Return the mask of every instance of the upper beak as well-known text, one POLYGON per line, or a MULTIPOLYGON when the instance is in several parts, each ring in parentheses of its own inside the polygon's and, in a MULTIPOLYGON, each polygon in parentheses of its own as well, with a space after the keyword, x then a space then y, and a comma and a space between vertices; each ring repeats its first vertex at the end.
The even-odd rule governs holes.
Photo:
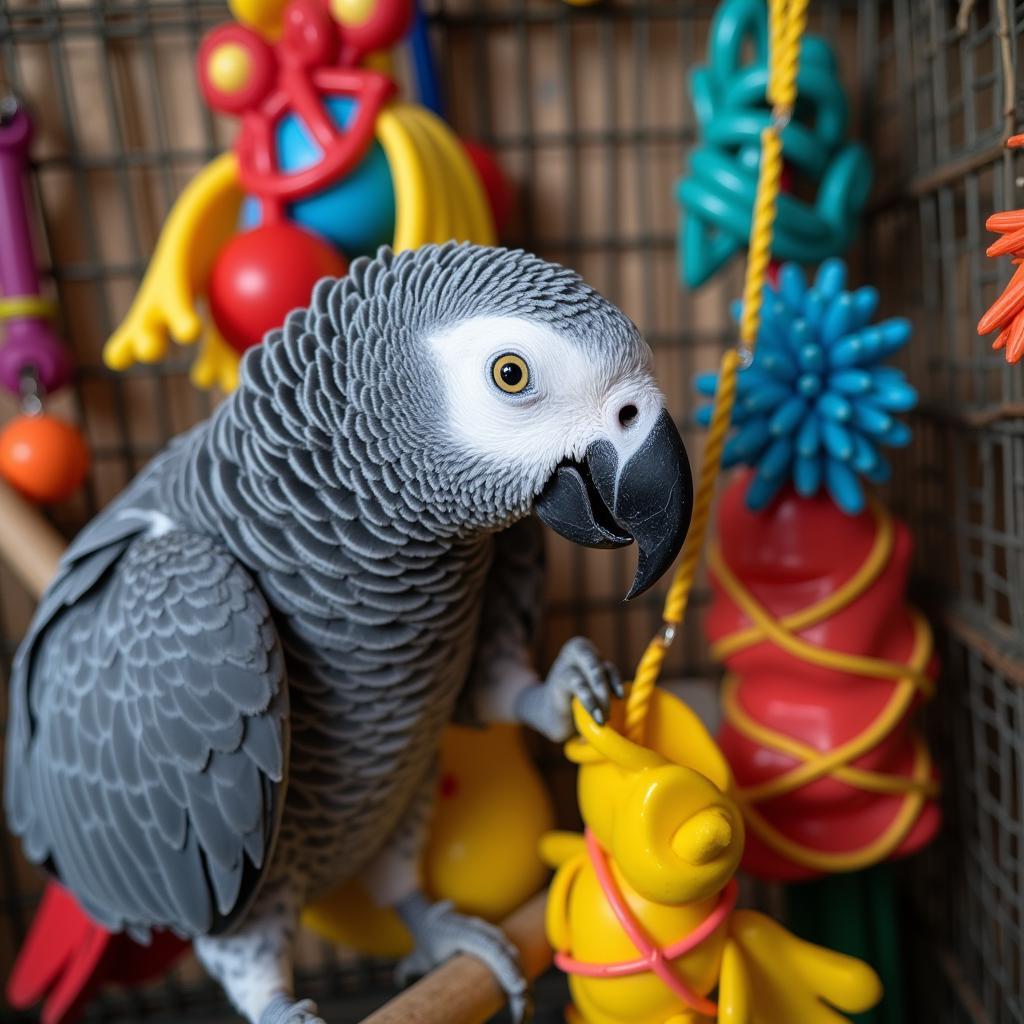
POLYGON ((655 583, 673 563, 684 542, 692 511, 692 480, 688 459, 681 438, 669 414, 662 410, 644 440, 622 461, 613 442, 603 438, 590 444, 581 463, 569 462, 559 465, 533 506, 541 519, 554 530, 578 544, 595 547, 620 547, 635 540, 638 546, 638 564, 627 600, 637 597, 655 583))

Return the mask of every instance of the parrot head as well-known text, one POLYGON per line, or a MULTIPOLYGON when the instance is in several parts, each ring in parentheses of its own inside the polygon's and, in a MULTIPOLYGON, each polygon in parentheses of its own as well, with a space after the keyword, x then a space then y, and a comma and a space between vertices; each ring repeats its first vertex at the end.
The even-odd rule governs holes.
MULTIPOLYGON (((356 491, 408 521, 412 530, 463 534, 501 529, 532 512, 557 532, 577 543, 601 548, 638 544, 638 565, 628 598, 645 591, 668 569, 683 544, 691 513, 692 481, 685 449, 651 372, 651 351, 629 319, 572 271, 522 251, 449 243, 357 260, 344 278, 319 282, 309 311, 292 315, 283 335, 313 332, 338 364, 316 373, 318 397, 302 403, 312 419, 332 418, 348 449, 334 461, 342 471, 361 474, 356 491), (336 389, 343 391, 333 403, 328 395, 336 389)), ((250 384, 266 376, 255 364, 262 359, 286 361, 285 349, 263 345, 246 354, 250 384)))
POLYGON ((459 446, 497 471, 523 483, 522 497, 532 499, 532 508, 544 523, 573 542, 592 547, 620 547, 636 541, 639 552, 637 570, 628 598, 641 594, 669 568, 681 547, 690 519, 691 478, 686 452, 649 369, 649 349, 625 317, 602 325, 603 335, 595 338, 568 321, 560 327, 521 316, 483 315, 469 317, 435 334, 430 340, 444 380, 450 429, 459 446))
POLYGON ((488 287, 486 271, 479 276, 480 306, 465 312, 427 333, 426 340, 443 392, 449 438, 456 448, 507 484, 510 514, 534 511, 546 525, 576 543, 597 548, 638 544, 638 564, 628 599, 642 593, 670 567, 682 545, 690 521, 692 485, 687 454, 652 374, 650 349, 630 320, 572 272, 521 252, 480 249, 481 269, 494 273, 493 287, 488 287))

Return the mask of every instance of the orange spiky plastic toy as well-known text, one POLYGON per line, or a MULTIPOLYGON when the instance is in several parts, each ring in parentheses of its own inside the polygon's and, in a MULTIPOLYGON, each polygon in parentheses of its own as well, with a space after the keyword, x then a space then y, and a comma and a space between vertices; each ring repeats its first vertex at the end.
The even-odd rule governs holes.
MULTIPOLYGON (((1016 364, 1024 355, 1024 209, 994 213, 986 222, 987 230, 1001 234, 1001 238, 988 247, 986 254, 994 259, 1009 254, 1017 269, 1002 293, 978 323, 978 333, 983 336, 998 328, 999 332, 992 345, 995 350, 1004 349, 1007 363, 1016 364)), ((1011 137, 1006 144, 1009 149, 1024 147, 1024 134, 1011 137)))

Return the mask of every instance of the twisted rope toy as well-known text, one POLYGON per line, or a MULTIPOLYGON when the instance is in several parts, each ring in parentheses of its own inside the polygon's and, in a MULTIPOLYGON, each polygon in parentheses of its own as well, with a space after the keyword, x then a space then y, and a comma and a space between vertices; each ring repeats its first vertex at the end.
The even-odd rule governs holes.
MULTIPOLYGON (((706 64, 692 70, 690 88, 700 139, 691 154, 688 171, 678 182, 676 194, 681 210, 678 244, 682 278, 691 288, 701 285, 747 244, 753 223, 757 194, 760 133, 774 115, 762 102, 770 70, 773 40, 763 0, 722 0, 711 22, 706 64)), ((800 114, 787 125, 781 141, 787 172, 799 181, 798 194, 780 195, 772 240, 773 257, 781 262, 815 263, 840 252, 848 246, 871 188, 872 164, 864 148, 847 140, 848 104, 841 85, 835 52, 823 39, 810 35, 802 39, 798 83, 800 114)))
POLYGON ((769 77, 767 95, 773 109, 772 123, 761 133, 761 159, 745 277, 739 346, 723 355, 701 471, 695 497, 692 524, 664 606, 662 628, 649 643, 638 664, 626 706, 626 736, 635 742, 642 742, 652 695, 670 646, 685 616, 708 526, 726 438, 730 426, 739 369, 750 363, 759 331, 763 291, 771 255, 771 246, 783 166, 781 133, 792 117, 796 100, 801 38, 805 29, 809 0, 769 0, 769 77))

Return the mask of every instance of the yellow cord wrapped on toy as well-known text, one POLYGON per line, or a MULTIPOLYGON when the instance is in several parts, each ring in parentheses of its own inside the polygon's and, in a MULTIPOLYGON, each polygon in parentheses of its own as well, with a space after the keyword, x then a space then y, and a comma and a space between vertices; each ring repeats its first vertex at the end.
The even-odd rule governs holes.
POLYGON ((724 354, 695 498, 691 527, 663 611, 664 626, 647 647, 638 664, 626 707, 626 734, 635 742, 641 742, 652 694, 676 631, 683 621, 707 531, 726 438, 730 426, 738 371, 753 353, 759 331, 763 291, 770 259, 774 224, 783 167, 781 133, 791 116, 795 105, 800 46, 805 26, 809 0, 769 0, 769 33, 770 37, 768 99, 773 109, 772 123, 762 132, 759 177, 753 213, 743 296, 739 347, 724 354))
POLYGON ((725 677, 723 703, 725 718, 736 730, 760 746, 796 760, 797 765, 768 781, 736 791, 748 824, 765 844, 796 864, 825 873, 859 870, 887 858, 897 849, 918 819, 926 800, 937 792, 927 745, 915 736, 913 769, 910 776, 885 774, 856 768, 852 763, 876 748, 908 714, 917 695, 930 696, 934 685, 926 672, 933 652, 932 633, 924 617, 912 611, 913 645, 906 662, 891 661, 817 647, 801 639, 795 633, 822 622, 857 600, 875 581, 889 561, 894 541, 893 522, 884 507, 872 505, 876 528, 875 540, 863 564, 840 588, 814 604, 776 620, 731 571, 716 544, 711 547, 708 562, 721 586, 752 625, 720 638, 710 650, 718 661, 764 641, 807 663, 868 678, 894 680, 893 693, 872 722, 856 736, 826 753, 759 723, 745 712, 737 696, 738 681, 732 675, 725 677), (883 833, 859 849, 827 854, 794 842, 775 829, 757 810, 755 804, 793 792, 827 776, 867 792, 906 797, 898 812, 883 833))

